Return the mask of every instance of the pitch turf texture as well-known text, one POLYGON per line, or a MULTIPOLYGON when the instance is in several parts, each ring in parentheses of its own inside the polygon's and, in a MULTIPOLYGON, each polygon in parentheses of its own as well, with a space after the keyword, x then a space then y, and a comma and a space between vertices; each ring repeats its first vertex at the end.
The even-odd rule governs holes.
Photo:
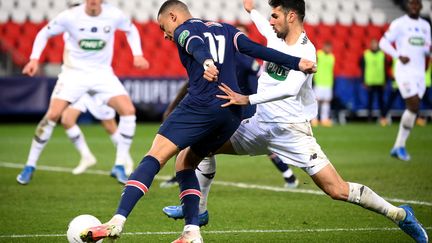
MULTIPOLYGON (((210 224, 202 229, 202 234, 206 242, 413 242, 410 238, 401 231, 389 219, 351 204, 332 200, 327 195, 315 194, 319 190, 302 170, 293 169, 301 181, 299 191, 283 191, 281 175, 266 157, 232 156, 221 155, 217 157, 218 168, 208 207, 210 211, 210 224)), ((23 186, 18 184, 15 179, 26 159, 36 123, 30 125, 0 125, 0 242, 65 242, 68 222, 77 215, 84 214, 94 215, 104 222, 110 219, 117 206, 122 189, 121 185, 107 175, 113 164, 115 149, 100 125, 83 125, 82 129, 98 161, 90 173, 74 176, 69 172, 79 161, 78 154, 60 126, 56 128, 51 140, 40 158, 39 167, 29 185, 23 186)), ((416 127, 413 131, 407 145, 408 150, 413 158, 411 162, 401 162, 388 156, 397 132, 397 125, 383 128, 368 124, 350 124, 331 128, 317 128, 313 130, 323 149, 344 179, 365 184, 398 206, 410 200, 418 218, 432 236, 432 126, 416 127)), ((178 188, 161 189, 158 184, 173 174, 174 166, 171 160, 155 180, 148 195, 141 199, 128 219, 121 242, 169 242, 177 238, 183 227, 183 221, 169 219, 160 211, 164 206, 178 204, 178 188)), ((134 160, 138 162, 149 148, 159 124, 139 124, 131 151, 134 160)))

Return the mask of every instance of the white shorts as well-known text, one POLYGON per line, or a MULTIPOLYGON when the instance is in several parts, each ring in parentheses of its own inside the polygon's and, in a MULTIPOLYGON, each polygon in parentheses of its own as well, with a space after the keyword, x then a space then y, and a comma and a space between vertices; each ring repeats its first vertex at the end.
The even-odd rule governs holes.
POLYGON ((319 87, 315 86, 314 89, 315 95, 317 100, 320 101, 330 101, 332 100, 332 96, 333 92, 332 93, 332 88, 326 87, 319 87))
POLYGON ((424 96, 426 89, 425 83, 425 79, 424 75, 415 75, 415 74, 411 72, 409 73, 398 73, 395 77, 399 90, 401 94, 402 98, 406 99, 417 95, 420 99, 424 96))
POLYGON ((315 174, 330 163, 313 136, 311 127, 309 122, 295 123, 261 123, 257 121, 256 116, 243 120, 236 132, 232 136, 230 140, 236 153, 240 155, 263 155, 271 152, 279 156, 284 163, 293 165, 302 169, 311 176, 315 174))
POLYGON ((114 109, 105 104, 99 99, 98 94, 96 94, 92 96, 87 93, 86 93, 78 99, 78 101, 70 105, 71 107, 84 113, 88 110, 96 119, 101 120, 109 120, 115 118, 116 113, 114 109))
POLYGON ((118 78, 114 74, 112 71, 103 71, 85 72, 64 68, 60 74, 59 74, 57 82, 52 94, 51 98, 58 98, 73 103, 77 101, 80 97, 86 93, 98 94, 98 98, 106 105, 110 98, 120 95, 129 95, 118 78))

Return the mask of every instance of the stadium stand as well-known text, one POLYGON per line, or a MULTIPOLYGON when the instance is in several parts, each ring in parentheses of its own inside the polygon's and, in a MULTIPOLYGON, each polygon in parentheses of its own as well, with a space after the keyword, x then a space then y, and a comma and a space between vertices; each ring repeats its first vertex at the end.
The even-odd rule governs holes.
MULTIPOLYGON (((335 54, 337 58, 336 71, 337 76, 353 77, 360 74, 359 65, 352 65, 357 63, 364 48, 371 38, 379 38, 384 32, 388 26, 388 22, 398 16, 387 16, 387 13, 394 13, 401 10, 391 0, 364 0, 360 1, 348 0, 306 0, 307 8, 306 29, 309 37, 319 49, 324 41, 331 40, 334 46, 335 54)), ((177 59, 171 57, 169 63, 163 58, 177 52, 174 45, 165 41, 157 23, 154 11, 164 0, 130 0, 126 1, 118 0, 107 0, 112 4, 117 5, 133 18, 140 32, 145 53, 149 57, 152 67, 146 71, 136 70, 129 65, 131 55, 130 51, 122 52, 116 48, 113 64, 115 70, 118 75, 138 76, 143 75, 155 76, 168 75, 185 75, 184 71, 177 59)), ((57 14, 67 7, 68 0, 0 0, 0 35, 1 51, 7 53, 12 59, 14 65, 21 66, 26 62, 31 51, 31 44, 24 40, 33 40, 38 30, 57 14)), ((240 1, 215 0, 209 1, 199 1, 185 0, 196 16, 207 19, 216 19, 231 23, 241 22, 249 25, 251 38, 263 44, 263 39, 251 23, 248 16, 243 9, 240 1)), ((50 42, 42 58, 43 62, 56 63, 61 63, 61 50, 63 46, 61 38, 54 38, 50 42)), ((123 35, 118 34, 116 40, 116 46, 124 47, 126 41, 123 35)), ((269 12, 268 4, 257 2, 257 8, 262 12, 269 12)), ((427 14, 430 8, 430 1, 423 0, 425 7, 422 13, 427 14)))
MULTIPOLYGON (((379 39, 388 27, 390 21, 403 14, 401 7, 392 0, 305 0, 307 11, 304 27, 310 40, 320 49, 325 41, 330 41, 333 46, 333 51, 336 58, 335 73, 335 97, 339 97, 340 105, 338 116, 344 118, 347 114, 362 117, 361 112, 365 110, 366 92, 361 83, 360 57, 372 38, 379 39)), ((139 31, 145 56, 150 62, 150 68, 146 70, 135 69, 132 64, 132 54, 127 44, 125 34, 121 32, 116 32, 115 49, 112 65, 115 72, 122 80, 126 80, 135 87, 128 91, 135 93, 137 98, 152 80, 169 79, 179 83, 186 77, 186 73, 177 56, 177 51, 174 44, 164 40, 163 35, 156 21, 157 10, 165 0, 104 0, 121 8, 126 14, 132 18, 139 31)), ((26 78, 21 76, 22 67, 27 63, 30 55, 33 41, 38 31, 61 11, 67 8, 69 1, 77 2, 85 0, 0 0, 0 76, 6 78, 26 78)), ((251 22, 242 5, 241 0, 183 0, 190 8, 193 15, 205 19, 217 20, 234 24, 242 23, 249 27, 249 36, 254 40, 265 45, 265 40, 251 22)), ((49 40, 40 60, 43 64, 41 70, 41 78, 46 78, 52 81, 47 87, 51 89, 61 65, 64 45, 61 35, 49 40)), ((256 7, 263 15, 269 15, 271 10, 266 1, 255 1, 256 7)), ((423 0, 423 15, 430 18, 431 0, 423 0)), ((392 114, 398 116, 403 101, 397 100, 393 106, 392 114)), ((146 104, 140 113, 148 112, 146 104)), ((137 99, 134 104, 138 107, 141 100, 137 99)), ((41 106, 40 113, 45 110, 46 106, 41 106)), ((46 81, 40 84, 46 86, 46 81)), ((8 87, 6 82, 4 87, 8 87)))

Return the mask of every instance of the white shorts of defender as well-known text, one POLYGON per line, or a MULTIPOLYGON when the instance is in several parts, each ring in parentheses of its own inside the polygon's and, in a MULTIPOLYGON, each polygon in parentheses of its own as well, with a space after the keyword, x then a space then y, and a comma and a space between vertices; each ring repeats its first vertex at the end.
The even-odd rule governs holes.
POLYGON ((420 99, 424 96, 426 90, 425 81, 425 76, 423 75, 414 75, 413 73, 409 73, 405 74, 406 73, 402 74, 397 74, 395 77, 401 96, 405 99, 412 97, 417 95, 420 99))
POLYGON ((313 136, 312 129, 309 122, 295 123, 265 123, 257 121, 257 117, 255 116, 243 121, 230 140, 234 149, 239 155, 264 155, 269 153, 269 151, 279 156, 284 163, 296 166, 302 169, 310 175, 314 175, 330 163, 313 136))
POLYGON ((56 98, 64 100, 74 104, 78 99, 86 93, 98 94, 98 99, 106 104, 110 98, 120 95, 128 95, 126 90, 118 78, 114 74, 111 70, 99 70, 92 72, 88 72, 75 70, 64 68, 60 74, 59 74, 57 82, 52 94, 51 98, 56 98))
POLYGON ((71 107, 83 113, 89 111, 96 119, 101 120, 109 120, 115 118, 116 113, 114 109, 107 105, 103 103, 101 99, 99 98, 99 94, 90 95, 86 92, 84 95, 79 98, 77 102, 71 104, 71 107))

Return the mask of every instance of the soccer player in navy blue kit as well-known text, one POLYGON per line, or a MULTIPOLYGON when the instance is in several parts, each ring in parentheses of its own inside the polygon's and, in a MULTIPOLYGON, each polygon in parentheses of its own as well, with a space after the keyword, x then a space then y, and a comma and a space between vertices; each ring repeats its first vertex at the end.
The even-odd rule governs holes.
POLYGON ((189 78, 189 85, 188 94, 174 111, 161 126, 149 151, 127 181, 116 214, 108 223, 84 230, 80 236, 83 241, 96 241, 106 237, 113 238, 119 237, 126 219, 139 199, 147 192, 155 176, 171 157, 178 153, 176 164, 176 174, 180 187, 180 198, 183 204, 183 211, 185 215, 185 225, 184 230, 180 238, 173 242, 202 242, 198 224, 198 206, 201 194, 198 182, 194 171, 198 163, 205 157, 213 153, 228 140, 240 124, 241 116, 241 107, 235 106, 228 108, 220 107, 225 101, 215 97, 224 93, 218 89, 218 84, 223 82, 235 91, 240 91, 237 84, 234 54, 239 51, 247 55, 281 64, 291 69, 312 72, 316 70, 315 63, 266 48, 249 40, 244 34, 231 25, 200 20, 192 17, 186 5, 178 0, 168 0, 161 7, 158 14, 158 21, 166 39, 174 41, 178 48, 180 58, 187 71, 189 78), (212 76, 203 76, 205 70, 211 70, 212 76), (212 74, 217 72, 217 78, 212 74), (218 82, 207 82, 210 80, 218 82))

